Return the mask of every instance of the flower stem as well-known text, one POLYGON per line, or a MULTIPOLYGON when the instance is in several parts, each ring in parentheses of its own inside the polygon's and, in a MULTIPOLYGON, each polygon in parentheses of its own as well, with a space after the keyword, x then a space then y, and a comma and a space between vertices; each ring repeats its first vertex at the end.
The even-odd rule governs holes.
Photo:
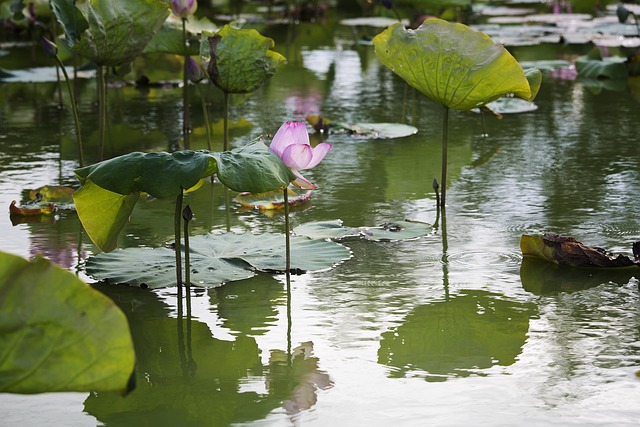
POLYGON ((442 174, 440 185, 441 185, 441 193, 440 206, 444 207, 446 203, 446 189, 447 167, 448 155, 447 151, 448 147, 448 122, 449 108, 444 106, 443 122, 442 137, 442 174))
POLYGON ((287 275, 291 274, 290 273, 290 266, 291 262, 290 257, 290 227, 289 214, 288 191, 288 186, 285 186, 283 190, 284 203, 285 223, 285 249, 286 263, 285 270, 287 275))
POLYGON ((66 83, 69 94, 71 106, 74 118, 76 134, 77 141, 78 145, 79 155, 79 163, 80 167, 84 167, 83 150, 80 128, 80 123, 78 114, 77 105, 75 99, 73 88, 71 85, 69 77, 64 65, 57 55, 55 59, 62 70, 66 83))
POLYGON ((184 50, 183 73, 183 127, 184 149, 190 149, 190 129, 189 106, 188 86, 189 82, 188 78, 187 69, 188 48, 187 43, 186 18, 182 18, 183 45, 184 50))

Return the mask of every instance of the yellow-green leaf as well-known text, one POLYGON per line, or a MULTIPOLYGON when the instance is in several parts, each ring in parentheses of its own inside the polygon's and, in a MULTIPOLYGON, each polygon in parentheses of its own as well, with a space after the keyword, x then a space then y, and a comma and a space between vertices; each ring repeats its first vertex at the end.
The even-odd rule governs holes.
POLYGON ((117 238, 120 231, 128 219, 140 194, 136 192, 125 195, 113 192, 100 187, 88 179, 74 195, 74 199, 78 215, 87 233, 93 242, 104 252, 109 252, 117 246, 117 238))
POLYGON ((411 85, 429 97, 451 109, 468 110, 484 105, 505 95, 510 94, 526 99, 531 99, 532 92, 522 67, 502 45, 495 44, 489 36, 458 23, 450 23, 440 19, 428 19, 416 30, 406 29, 399 23, 392 25, 374 38, 375 52, 380 61, 411 85))
POLYGON ((60 391, 115 391, 124 392, 129 389, 130 380, 134 372, 135 356, 127 319, 119 308, 108 298, 83 282, 71 273, 40 257, 30 262, 18 256, 0 252, 0 392, 21 393, 36 393, 60 391))

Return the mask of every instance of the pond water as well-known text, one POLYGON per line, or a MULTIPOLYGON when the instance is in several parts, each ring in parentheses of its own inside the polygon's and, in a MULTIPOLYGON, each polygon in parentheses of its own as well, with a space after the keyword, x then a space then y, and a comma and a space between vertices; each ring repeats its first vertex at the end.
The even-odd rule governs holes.
MULTIPOLYGON (((567 426, 637 425, 640 414, 640 304, 637 274, 606 274, 558 269, 544 263, 523 262, 518 239, 525 233, 555 232, 574 236, 585 243, 630 255, 632 242, 640 240, 640 147, 637 135, 639 102, 626 87, 612 91, 546 74, 533 112, 485 119, 486 137, 478 114, 451 112, 447 210, 438 216, 431 180, 439 176, 442 108, 410 88, 377 61, 372 47, 351 44, 350 29, 301 25, 260 30, 276 39, 276 46, 290 61, 262 89, 231 106, 232 146, 239 146, 263 134, 273 134, 282 122, 318 112, 335 123, 392 122, 414 125, 419 133, 399 139, 371 139, 331 134, 328 139, 334 146, 324 162, 305 175, 319 186, 308 203, 292 210, 293 226, 312 221, 341 219, 347 226, 373 226, 408 218, 436 225, 433 233, 418 239, 398 242, 344 241, 354 256, 330 271, 293 276, 289 294, 284 276, 263 274, 214 289, 195 290, 189 317, 177 303, 176 289, 152 291, 129 287, 97 284, 128 316, 137 351, 137 387, 130 395, 71 393, 25 396, 0 394, 2 425, 129 426, 293 425, 412 426, 418 425, 567 426)), ((0 206, 22 198, 22 191, 46 185, 77 185, 72 170, 78 166, 70 112, 59 109, 56 88, 52 82, 26 83, 2 83, 0 122, 0 206)), ((178 146, 181 129, 181 89, 173 88, 138 89, 122 85, 110 88, 108 157, 136 150, 168 150, 178 146)), ((46 221, 12 224, 8 214, 0 216, 0 250, 28 257, 41 253, 93 283, 83 270, 85 260, 96 252, 74 213, 62 212, 46 221)), ((266 214, 232 205, 230 215, 225 214, 225 191, 209 182, 186 198, 194 213, 193 234, 221 231, 282 232, 283 213, 266 214)), ((173 202, 145 199, 137 204, 118 246, 160 246, 172 240, 173 202)), ((96 161, 95 82, 91 78, 78 81, 80 110, 89 161, 96 161)), ((572 58, 566 49, 514 48, 518 60, 572 58)), ((206 148, 198 91, 192 91, 193 148, 206 148)), ((213 123, 222 117, 220 93, 205 87, 213 123)), ((218 122, 214 136, 215 150, 222 149, 218 122)), ((167 62, 164 68, 180 70, 180 62, 167 62)), ((22 47, 7 57, 30 53, 22 47)), ((153 58, 138 67, 152 67, 153 58)))

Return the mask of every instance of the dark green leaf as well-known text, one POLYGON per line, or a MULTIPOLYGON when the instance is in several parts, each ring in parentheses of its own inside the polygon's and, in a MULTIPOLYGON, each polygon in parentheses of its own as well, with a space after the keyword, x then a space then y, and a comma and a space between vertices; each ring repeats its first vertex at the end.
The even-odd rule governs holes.
MULTIPOLYGON (((241 234, 227 233, 219 235, 196 236, 190 239, 191 280, 194 286, 207 287, 216 287, 226 282, 245 279, 254 275, 256 270, 281 272, 285 270, 285 235, 264 233, 257 235, 249 233, 241 234)), ((103 253, 89 259, 87 263, 87 272, 97 279, 118 283, 126 283, 136 286, 147 286, 151 288, 159 288, 175 286, 175 259, 173 250, 165 248, 128 248, 107 254, 103 253)), ((303 237, 292 237, 291 242, 291 269, 301 271, 317 271, 329 269, 339 262, 350 258, 350 251, 340 244, 322 240, 313 240, 303 237)))
POLYGON ((246 93, 253 92, 275 73, 280 65, 286 61, 285 57, 274 51, 270 50, 274 45, 274 41, 263 36, 255 30, 236 29, 226 24, 222 29, 212 36, 203 32, 201 47, 202 64, 208 63, 207 70, 212 82, 223 91, 229 93, 246 93))

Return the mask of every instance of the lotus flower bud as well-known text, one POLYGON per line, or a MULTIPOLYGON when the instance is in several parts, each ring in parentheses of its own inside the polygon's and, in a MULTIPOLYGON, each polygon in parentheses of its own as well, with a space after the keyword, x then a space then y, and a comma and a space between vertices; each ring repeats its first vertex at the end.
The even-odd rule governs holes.
POLYGON ((43 48, 44 51, 48 56, 53 58, 57 56, 58 50, 57 46, 56 44, 45 37, 41 37, 41 41, 43 48))
POLYGON ((177 16, 184 19, 194 14, 197 9, 197 0, 171 0, 171 6, 172 12, 177 16))
POLYGON ((204 79, 204 70, 190 55, 187 59, 186 67, 187 77, 191 83, 197 83, 204 79))

